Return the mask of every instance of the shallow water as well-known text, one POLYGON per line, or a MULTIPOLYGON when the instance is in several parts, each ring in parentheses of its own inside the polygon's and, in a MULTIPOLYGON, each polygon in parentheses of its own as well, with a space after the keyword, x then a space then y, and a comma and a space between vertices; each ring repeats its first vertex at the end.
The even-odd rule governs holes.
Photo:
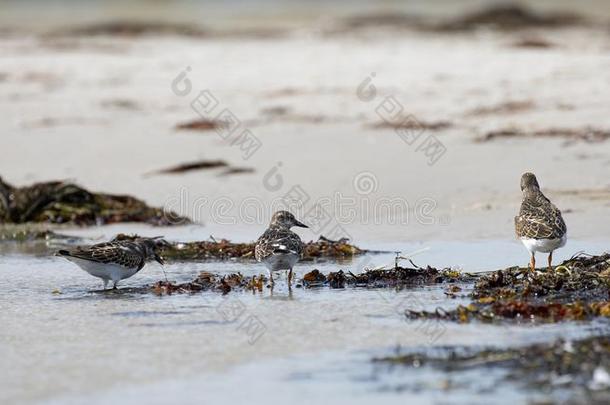
MULTIPOLYGON (((475 324, 461 325, 441 322, 405 321, 404 309, 450 308, 468 302, 466 287, 457 299, 446 298, 441 285, 405 290, 348 288, 339 290, 294 288, 290 294, 282 277, 273 293, 232 292, 225 296, 213 292, 158 297, 140 288, 165 278, 159 265, 151 264, 135 276, 122 282, 120 291, 99 292, 102 283, 61 258, 49 256, 41 245, 37 255, 24 254, 15 246, 0 259, 4 293, 0 296, 0 358, 3 364, 0 382, 0 402, 80 402, 94 398, 94 402, 198 402, 202 391, 208 400, 243 400, 274 391, 273 403, 288 400, 299 403, 315 398, 340 403, 364 403, 374 397, 394 402, 416 397, 423 402, 442 402, 447 391, 454 402, 472 403, 473 395, 490 395, 507 403, 542 395, 515 388, 496 387, 495 375, 476 370, 449 376, 434 370, 394 369, 372 365, 371 358, 393 352, 396 347, 428 349, 440 345, 515 345, 556 338, 581 336, 609 329, 606 323, 566 323, 558 325, 527 325, 500 326, 475 324)), ((514 265, 516 257, 527 260, 527 252, 517 244, 500 241, 417 244, 403 246, 403 253, 431 247, 413 258, 420 265, 446 266, 453 263, 471 271, 514 265)), ((259 263, 228 262, 176 263, 164 266, 169 280, 188 282, 201 271, 252 275, 265 272, 259 263)), ((348 262, 300 263, 296 275, 301 276, 315 267, 323 271, 354 270, 393 262, 393 253, 370 255, 348 262)), ((558 261, 581 249, 591 253, 602 253, 604 244, 573 241, 569 249, 563 249, 558 261)), ((393 250, 399 246, 373 246, 393 250)))

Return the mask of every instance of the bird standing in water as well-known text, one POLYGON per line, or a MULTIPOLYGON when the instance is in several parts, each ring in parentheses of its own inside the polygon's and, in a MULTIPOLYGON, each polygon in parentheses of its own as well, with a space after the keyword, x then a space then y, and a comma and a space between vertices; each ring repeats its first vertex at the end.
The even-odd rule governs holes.
POLYGON ((288 270, 288 286, 291 287, 293 268, 295 264, 301 257, 304 245, 300 238, 296 233, 292 232, 290 228, 294 226, 308 228, 308 226, 302 223, 295 218, 293 214, 287 211, 278 211, 273 216, 270 224, 268 228, 259 238, 256 243, 255 250, 255 256, 258 261, 264 263, 268 269, 271 287, 274 285, 273 272, 283 270, 288 270))
POLYGON ((113 288, 116 289, 119 281, 131 277, 142 269, 148 260, 155 260, 163 266, 164 260, 155 252, 159 245, 159 240, 155 238, 137 238, 133 240, 118 240, 87 246, 81 246, 68 250, 59 250, 56 255, 71 261, 90 274, 103 280, 105 290, 109 281, 113 281, 113 288))

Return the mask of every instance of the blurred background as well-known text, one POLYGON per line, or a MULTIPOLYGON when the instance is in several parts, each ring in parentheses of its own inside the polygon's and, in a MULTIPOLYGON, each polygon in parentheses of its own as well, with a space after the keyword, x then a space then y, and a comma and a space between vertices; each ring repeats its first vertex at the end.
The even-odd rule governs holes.
POLYGON ((69 179, 91 190, 134 195, 153 205, 171 208, 208 227, 192 237, 213 233, 246 240, 254 238, 288 194, 296 201, 300 218, 320 210, 334 225, 314 231, 371 242, 396 242, 429 239, 512 239, 513 218, 520 201, 519 178, 523 171, 535 171, 548 194, 566 213, 571 235, 583 239, 606 235, 607 225, 595 219, 608 207, 609 126, 607 85, 610 80, 610 8, 606 1, 363 1, 347 2, 261 1, 1 1, 0 108, 5 119, 0 122, 3 150, 0 175, 14 186, 39 181, 69 179))
POLYGON ((150 22, 157 21, 194 24, 206 28, 235 30, 239 28, 308 28, 326 23, 333 19, 348 18, 357 15, 369 15, 385 13, 395 15, 399 13, 430 18, 444 18, 471 11, 477 11, 487 7, 513 5, 517 4, 537 12, 577 12, 591 18, 602 19, 610 16, 607 2, 603 0, 585 0, 577 3, 560 0, 523 0, 519 1, 495 0, 442 0, 426 1, 422 0, 344 1, 327 2, 323 1, 273 1, 269 0, 255 1, 236 0, 232 1, 162 0, 137 0, 126 2, 115 0, 88 0, 84 1, 66 0, 33 1, 3 0, 2 23, 11 28, 44 29, 51 27, 62 27, 68 24, 85 24, 102 20, 125 19, 150 22))

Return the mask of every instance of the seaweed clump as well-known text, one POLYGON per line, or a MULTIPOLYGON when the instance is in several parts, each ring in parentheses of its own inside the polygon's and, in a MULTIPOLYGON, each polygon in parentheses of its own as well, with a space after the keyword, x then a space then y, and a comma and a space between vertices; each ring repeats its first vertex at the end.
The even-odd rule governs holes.
POLYGON ((174 243, 164 248, 161 253, 163 257, 169 260, 180 261, 194 261, 217 260, 240 259, 252 259, 254 254, 254 243, 234 243, 222 238, 221 240, 201 241, 178 243, 174 243))
POLYGON ((73 184, 59 181, 38 183, 33 185, 19 188, 6 183, 0 177, 0 224, 8 223, 17 224, 32 222, 37 223, 68 224, 82 226, 86 225, 107 224, 125 222, 142 222, 154 225, 170 225, 178 223, 188 223, 189 219, 181 217, 174 213, 166 212, 161 208, 154 208, 149 206, 142 201, 131 196, 94 193, 73 184))
POLYGON ((548 390, 558 388, 583 388, 588 391, 604 395, 607 400, 610 387, 608 375, 610 368, 610 340, 607 335, 569 341, 559 340, 551 344, 545 343, 534 344, 522 347, 503 349, 492 348, 480 349, 465 347, 444 347, 435 349, 434 353, 419 353, 401 354, 373 359, 374 362, 411 367, 429 366, 446 371, 464 371, 485 368, 498 368, 507 370, 501 378, 511 381, 522 381, 530 388, 548 390))
POLYGON ((87 36, 103 36, 134 37, 148 35, 172 35, 196 37, 204 36, 206 32, 196 26, 184 24, 153 22, 146 22, 130 20, 124 21, 119 20, 115 21, 108 21, 75 27, 55 32, 53 34, 61 36, 74 36, 78 37, 87 36))
POLYGON ((471 282, 475 280, 476 276, 450 269, 437 269, 429 266, 425 268, 410 268, 398 267, 388 270, 382 270, 376 269, 368 270, 361 274, 357 275, 349 274, 352 276, 353 284, 357 286, 365 286, 369 287, 374 286, 390 287, 397 286, 416 286, 442 283, 471 282))
MULTIPOLYGON (((324 274, 315 269, 304 275, 297 287, 311 288, 316 287, 328 287, 334 289, 349 287, 384 288, 421 286, 433 283, 447 283, 466 282, 474 280, 476 276, 449 269, 439 270, 431 267, 425 268, 405 268, 397 267, 390 270, 372 269, 358 275, 341 270, 324 274)), ((159 281, 152 286, 153 293, 160 295, 165 295, 175 293, 193 293, 205 291, 216 291, 225 294, 236 289, 243 289, 251 291, 262 291, 268 280, 264 275, 246 277, 238 273, 223 276, 203 271, 197 278, 190 282, 179 284, 172 283, 168 281, 159 281)), ((158 246, 161 250, 169 244, 160 238, 158 246)), ((135 236, 118 235, 118 239, 133 238, 135 236)), ((456 290, 456 285, 450 284, 450 289, 456 290)))
POLYGON ((311 260, 322 257, 331 258, 347 258, 367 253, 367 251, 350 244, 348 238, 342 238, 335 241, 322 236, 315 242, 311 241, 304 246, 303 256, 303 260, 311 260))
MULTIPOLYGON (((176 243, 166 246, 161 253, 166 259, 180 261, 194 261, 235 259, 254 260, 254 253, 255 243, 234 243, 222 238, 221 240, 201 241, 181 243, 176 243)), ((320 258, 348 258, 368 252, 349 243, 347 239, 342 239, 337 241, 333 241, 321 236, 317 242, 311 241, 304 245, 303 260, 312 260, 320 258)))
POLYGON ((468 306, 460 306, 450 311, 438 310, 433 312, 421 311, 407 311, 407 317, 412 319, 431 318, 467 322, 474 319, 487 322, 510 319, 515 320, 527 319, 532 321, 553 322, 565 320, 584 320, 599 316, 610 317, 610 253, 598 256, 576 256, 566 261, 552 270, 530 274, 526 268, 512 268, 501 270, 482 276, 475 285, 471 296, 473 300, 468 306))
POLYGON ((450 269, 437 269, 429 266, 426 268, 408 268, 396 266, 394 269, 368 269, 360 274, 355 274, 351 272, 346 273, 341 270, 337 272, 332 272, 325 276, 316 269, 306 274, 303 278, 303 283, 305 287, 313 287, 328 286, 331 288, 343 288, 347 286, 354 287, 379 288, 387 288, 396 287, 400 288, 411 287, 442 283, 471 282, 475 280, 477 276, 450 269))
POLYGON ((450 21, 444 22, 435 28, 440 31, 468 31, 483 28, 488 28, 507 31, 511 31, 523 29, 540 27, 551 28, 559 28, 576 25, 583 22, 583 18, 575 14, 567 13, 557 13, 539 14, 518 5, 510 4, 506 5, 497 5, 468 14, 450 21))
POLYGON ((244 289, 254 291, 262 291, 265 280, 264 276, 245 277, 240 273, 235 273, 224 276, 220 276, 207 272, 201 272, 197 278, 190 282, 178 284, 167 281, 160 281, 154 284, 151 288, 154 294, 161 296, 164 295, 169 295, 177 293, 194 293, 206 291, 214 291, 222 293, 223 295, 228 293, 234 289, 244 289))
POLYGON ((537 271, 529 275, 529 269, 517 268, 511 268, 503 270, 484 276, 476 283, 472 296, 478 300, 501 299, 543 300, 557 302, 573 302, 577 300, 589 301, 596 300, 607 300, 610 296, 610 252, 599 256, 575 256, 553 269, 542 272, 537 271))
POLYGON ((568 128, 551 128, 533 131, 529 131, 512 128, 508 128, 490 131, 475 140, 476 142, 481 143, 492 141, 497 139, 514 138, 559 138, 566 139, 566 143, 573 143, 578 141, 582 141, 588 143, 600 143, 610 139, 610 130, 588 127, 576 129, 568 128))
POLYGON ((327 281, 327 277, 317 269, 315 269, 310 272, 304 275, 302 282, 305 287, 319 287, 324 285, 327 281))
POLYGON ((585 320, 600 316, 610 317, 610 303, 606 301, 564 303, 542 303, 538 304, 525 301, 517 301, 495 302, 488 305, 486 300, 464 306, 460 305, 454 310, 446 310, 439 308, 432 312, 428 311, 417 311, 407 310, 406 316, 410 319, 433 319, 455 321, 463 323, 467 323, 474 319, 485 322, 491 322, 505 320, 529 320, 533 322, 556 322, 568 320, 585 320))

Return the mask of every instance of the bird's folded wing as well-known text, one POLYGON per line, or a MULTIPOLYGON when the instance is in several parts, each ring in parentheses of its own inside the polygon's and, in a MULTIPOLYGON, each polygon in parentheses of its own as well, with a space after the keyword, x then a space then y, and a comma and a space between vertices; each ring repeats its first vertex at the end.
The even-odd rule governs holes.
POLYGON ((85 248, 78 248, 70 252, 71 256, 87 260, 105 264, 110 263, 115 263, 127 267, 135 267, 139 266, 142 260, 142 256, 127 247, 112 243, 104 243, 85 248))
POLYGON ((516 232, 519 237, 523 237, 535 239, 550 239, 561 238, 566 232, 566 226, 560 212, 553 204, 543 205, 537 205, 523 203, 520 214, 515 219, 515 226, 516 232))
POLYGON ((257 259, 263 259, 274 253, 293 253, 299 255, 301 255, 303 249, 303 245, 298 235, 288 230, 268 230, 258 239, 255 250, 257 259))

